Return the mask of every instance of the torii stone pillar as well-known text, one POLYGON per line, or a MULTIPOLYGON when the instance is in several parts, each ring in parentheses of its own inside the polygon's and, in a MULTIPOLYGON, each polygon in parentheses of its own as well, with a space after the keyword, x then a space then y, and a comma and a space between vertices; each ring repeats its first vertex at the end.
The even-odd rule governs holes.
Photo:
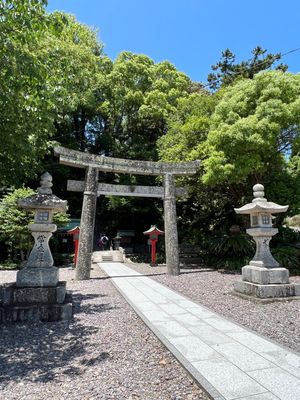
POLYGON ((87 167, 86 172, 84 193, 80 227, 79 248, 78 253, 78 257, 75 276, 77 280, 84 280, 90 278, 91 260, 93 250, 94 230, 97 197, 98 179, 98 169, 91 167, 87 167))
POLYGON ((169 275, 179 275, 180 271, 179 260, 178 237, 177 226, 176 203, 175 191, 174 178, 172 174, 165 174, 164 177, 164 219, 165 241, 165 247, 167 271, 169 275))

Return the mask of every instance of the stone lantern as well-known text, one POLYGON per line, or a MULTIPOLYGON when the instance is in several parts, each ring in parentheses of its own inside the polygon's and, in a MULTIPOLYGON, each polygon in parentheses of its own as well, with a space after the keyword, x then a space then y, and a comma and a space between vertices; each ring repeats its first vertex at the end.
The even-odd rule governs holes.
POLYGON ((20 200, 19 205, 23 208, 34 212, 34 223, 28 226, 35 240, 35 243, 25 267, 17 273, 17 278, 16 285, 23 287, 32 287, 36 286, 40 287, 47 286, 47 287, 56 286, 58 282, 58 268, 53 266, 53 258, 49 246, 49 241, 53 232, 57 229, 56 225, 52 223, 53 213, 66 211, 67 207, 67 202, 60 199, 56 196, 52 194, 52 176, 47 172, 41 176, 40 186, 37 194, 24 199, 20 200))
POLYGON ((119 250, 122 238, 122 237, 117 234, 117 236, 113 238, 114 250, 119 250))
POLYGON ((64 320, 69 321, 72 317, 72 295, 66 289, 66 281, 58 281, 58 268, 53 266, 53 260, 49 246, 49 240, 53 233, 56 229, 56 225, 52 223, 53 213, 66 210, 67 202, 60 199, 52 194, 52 176, 48 173, 44 173, 41 178, 41 186, 38 190, 38 194, 29 197, 21 200, 19 204, 22 208, 34 212, 34 223, 27 226, 31 231, 34 238, 35 242, 25 267, 17 272, 17 281, 0 287, 0 323, 23 322, 21 323, 35 321, 50 322, 64 320))
POLYGON ((279 264, 273 257, 270 251, 269 244, 272 237, 278 233, 278 229, 272 227, 272 214, 286 212, 289 206, 282 206, 268 201, 264 196, 264 186, 256 183, 253 187, 254 200, 240 208, 234 210, 239 214, 249 214, 251 228, 247 229, 247 233, 252 236, 256 243, 256 252, 254 257, 247 266, 242 267, 242 282, 238 281, 234 282, 234 288, 236 292, 260 298, 276 298, 300 295, 300 285, 289 283, 289 272, 286 268, 282 268, 279 264))

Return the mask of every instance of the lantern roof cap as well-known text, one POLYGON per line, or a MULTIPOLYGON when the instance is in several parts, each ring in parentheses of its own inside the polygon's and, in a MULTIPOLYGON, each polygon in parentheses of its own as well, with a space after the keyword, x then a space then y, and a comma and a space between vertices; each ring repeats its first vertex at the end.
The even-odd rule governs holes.
POLYGON ((234 209, 237 214, 244 214, 267 213, 274 214, 279 213, 286 212, 289 206, 288 205, 284 206, 279 205, 275 203, 267 201, 264 197, 264 186, 260 184, 253 185, 253 194, 254 198, 252 202, 245 205, 240 208, 236 208, 234 209))
POLYGON ((159 235, 164 233, 164 231, 160 230, 155 226, 157 225, 151 225, 151 227, 147 230, 142 233, 146 235, 148 234, 148 235, 152 234, 156 234, 159 235))
POLYGON ((33 210, 38 209, 43 209, 52 210, 56 212, 62 212, 66 211, 67 207, 67 201, 60 199, 56 195, 52 194, 52 176, 47 172, 41 175, 41 180, 40 182, 41 186, 37 190, 38 193, 20 200, 18 201, 19 206, 25 209, 33 210))

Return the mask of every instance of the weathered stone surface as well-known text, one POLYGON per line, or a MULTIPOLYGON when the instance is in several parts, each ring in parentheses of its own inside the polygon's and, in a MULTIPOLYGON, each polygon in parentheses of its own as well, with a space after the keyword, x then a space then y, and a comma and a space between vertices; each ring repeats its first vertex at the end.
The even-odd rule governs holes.
POLYGON ((15 283, 7 283, 5 284, 0 286, 0 306, 3 305, 3 306, 7 305, 12 304, 13 298, 13 290, 15 286, 15 283))
MULTIPOLYGON (((164 188, 157 186, 146 186, 124 185, 109 184, 103 183, 98 183, 98 187, 97 189, 98 195, 132 196, 137 197, 143 197, 164 198, 164 188)), ((84 192, 85 181, 68 180, 67 185, 67 191, 84 192)), ((184 196, 188 193, 187 188, 181 187, 175 188, 175 193, 176 197, 184 196)))
POLYGON ((164 222, 165 242, 166 262, 168 274, 173 275, 179 275, 180 271, 179 262, 178 239, 177 225, 176 204, 175 192, 174 187, 174 179, 173 175, 168 174, 164 176, 164 187, 165 191, 164 200, 164 222))
POLYGON ((37 267, 53 267, 53 258, 49 246, 49 241, 52 235, 52 232, 56 231, 56 224, 31 224, 27 227, 32 231, 32 235, 35 239, 35 243, 32 249, 28 259, 26 263, 26 268, 37 267))
POLYGON ((65 303, 67 304, 63 304, 61 307, 60 319, 63 321, 68 321, 72 319, 73 313, 73 308, 71 303, 65 303))
POLYGON ((262 285, 244 281, 235 281, 234 284, 234 290, 237 292, 262 299, 273 298, 277 298, 295 296, 300 296, 300 284, 296 284, 292 283, 288 284, 274 284, 262 285))
POLYGON ((56 287, 38 287, 22 288, 18 287, 14 284, 6 284, 0 287, 0 323, 28 322, 35 321, 49 322, 63 320, 70 320, 72 317, 72 294, 66 292, 66 282, 60 282, 56 287))
POLYGON ((162 175, 166 174, 181 175, 191 175, 195 174, 200 164, 199 161, 172 163, 157 162, 147 161, 129 160, 96 155, 81 152, 62 147, 58 147, 54 149, 55 154, 60 157, 60 163, 62 164, 80 168, 84 168, 89 167, 98 169, 99 171, 120 173, 148 175, 162 175))
POLYGON ((270 251, 269 244, 272 237, 278 233, 278 229, 270 227, 266 228, 262 227, 258 227, 256 228, 251 228, 246 231, 250 236, 252 236, 256 243, 256 252, 253 258, 250 262, 250 265, 261 267, 272 268, 279 268, 279 263, 275 260, 270 251))
POLYGON ((85 187, 84 194, 81 218, 80 231, 79 244, 78 257, 76 269, 76 279, 81 280, 90 279, 90 270, 92 258, 93 245, 94 229, 97 195, 97 191, 98 171, 96 168, 88 167, 86 171, 85 187))
POLYGON ((61 282, 55 287, 33 287, 23 288, 15 287, 13 291, 13 296, 12 303, 15 305, 46 304, 57 304, 55 303, 61 304, 65 301, 66 289, 66 282, 61 282))
POLYGON ((249 282, 261 284, 284 284, 289 282, 289 271, 285 268, 267 268, 259 267, 251 265, 247 265, 242 268, 242 279, 249 282))
POLYGON ((3 323, 13 323, 38 322, 36 321, 45 322, 51 322, 65 320, 70 320, 72 317, 72 305, 68 304, 60 305, 55 304, 53 305, 46 305, 24 306, 16 306, 8 308, 3 308, 2 311, 3 315, 2 320, 3 323))
POLYGON ((66 298, 67 291, 66 290, 66 282, 59 282, 59 283, 56 288, 56 303, 60 304, 64 303, 64 302, 66 298))
POLYGON ((53 266, 51 267, 25 267, 19 271, 18 270, 16 284, 20 287, 47 287, 51 286, 55 287, 57 285, 59 277, 58 268, 53 266))

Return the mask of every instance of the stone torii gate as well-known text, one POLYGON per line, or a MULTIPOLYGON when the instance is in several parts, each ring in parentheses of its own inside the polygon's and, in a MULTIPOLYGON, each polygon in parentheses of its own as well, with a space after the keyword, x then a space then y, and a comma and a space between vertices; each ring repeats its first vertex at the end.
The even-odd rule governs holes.
POLYGON ((150 197, 159 197, 163 198, 164 204, 164 221, 166 262, 168 274, 173 275, 178 275, 180 271, 179 265, 178 246, 177 220, 176 211, 176 195, 183 195, 184 188, 175 188, 174 181, 174 176, 186 176, 195 174, 200 164, 199 161, 172 163, 145 161, 129 160, 89 154, 62 147, 58 147, 53 150, 59 158, 60 163, 66 165, 79 168, 84 168, 86 173, 84 182, 76 181, 68 181, 68 190, 83 191, 84 195, 81 217, 81 225, 78 256, 76 271, 76 280, 90 279, 91 260, 93 248, 93 240, 96 206, 97 194, 128 195, 150 197), (146 175, 163 176, 163 187, 112 185, 102 183, 98 184, 98 171, 107 172, 120 173, 138 175, 146 175))

